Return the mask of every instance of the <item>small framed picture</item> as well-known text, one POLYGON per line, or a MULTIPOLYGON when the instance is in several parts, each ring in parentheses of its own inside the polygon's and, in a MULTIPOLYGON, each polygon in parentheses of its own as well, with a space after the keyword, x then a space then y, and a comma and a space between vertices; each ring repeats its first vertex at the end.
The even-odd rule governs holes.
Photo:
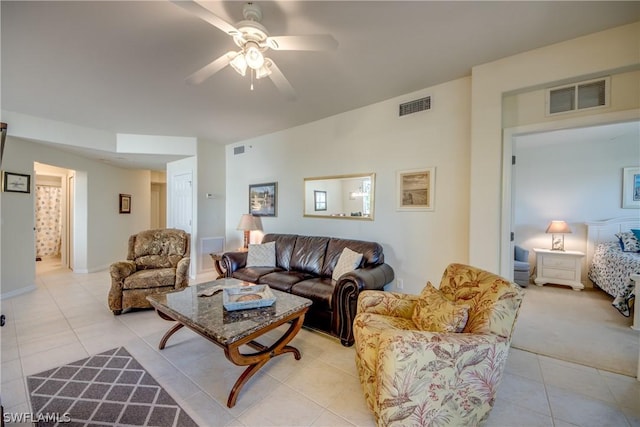
POLYGON ((623 169, 623 181, 622 204, 622 208, 640 208, 640 167, 628 167, 623 169))
POLYGON ((130 214, 131 212, 131 195, 129 194, 119 194, 119 213, 124 214, 130 214))
POLYGON ((434 211, 435 175, 435 167, 425 168, 400 171, 397 172, 397 211, 434 211))
POLYGON ((249 185, 249 213, 255 216, 273 217, 277 217, 277 182, 272 183, 254 184, 249 185))
POLYGON ((30 175, 26 174, 22 174, 9 172, 5 171, 3 174, 3 192, 30 193, 30 175))

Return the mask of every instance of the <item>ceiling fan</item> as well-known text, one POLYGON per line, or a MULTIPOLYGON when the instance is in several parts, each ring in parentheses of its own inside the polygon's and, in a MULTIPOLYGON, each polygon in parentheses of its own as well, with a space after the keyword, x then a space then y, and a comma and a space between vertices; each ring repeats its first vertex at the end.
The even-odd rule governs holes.
POLYGON ((243 6, 243 20, 234 25, 229 23, 201 5, 192 0, 188 1, 170 0, 175 4, 214 26, 231 36, 239 49, 229 51, 194 73, 186 79, 189 84, 199 84, 228 65, 244 77, 249 70, 251 77, 251 90, 253 90, 253 78, 260 79, 268 76, 278 89, 289 99, 295 99, 295 91, 273 60, 264 55, 269 49, 278 50, 300 50, 307 51, 330 50, 337 48, 338 42, 330 35, 278 36, 269 36, 267 30, 260 22, 262 18, 262 9, 256 4, 250 1, 243 6))

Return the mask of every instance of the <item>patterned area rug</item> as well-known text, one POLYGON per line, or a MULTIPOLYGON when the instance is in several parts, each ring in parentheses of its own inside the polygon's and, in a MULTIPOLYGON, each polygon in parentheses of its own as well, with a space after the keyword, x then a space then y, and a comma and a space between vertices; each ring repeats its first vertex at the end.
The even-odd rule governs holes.
POLYGON ((27 377, 28 385, 33 413, 38 415, 39 425, 140 426, 185 427, 197 425, 174 400, 124 348, 120 347, 69 364, 27 377))

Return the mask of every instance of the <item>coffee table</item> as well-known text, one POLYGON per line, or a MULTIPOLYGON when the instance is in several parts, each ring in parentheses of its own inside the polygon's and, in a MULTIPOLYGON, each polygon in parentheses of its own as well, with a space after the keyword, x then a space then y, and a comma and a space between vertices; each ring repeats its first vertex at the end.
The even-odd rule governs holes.
POLYGON ((230 311, 224 310, 221 292, 209 297, 198 296, 203 290, 218 285, 225 287, 242 286, 248 283, 234 279, 220 279, 215 281, 188 287, 177 291, 147 296, 147 299, 162 319, 179 322, 165 333, 159 344, 159 349, 163 349, 171 336, 185 326, 222 348, 228 360, 239 366, 248 366, 235 383, 228 397, 227 405, 230 409, 235 405, 239 392, 249 379, 272 358, 285 353, 293 353, 296 360, 300 360, 301 352, 294 347, 287 345, 301 329, 305 315, 312 301, 308 299, 276 290, 272 290, 276 300, 273 306, 246 310, 230 311), (288 322, 292 323, 281 337, 269 347, 253 340, 288 322), (241 353, 240 348, 243 344, 257 351, 248 353, 241 353))

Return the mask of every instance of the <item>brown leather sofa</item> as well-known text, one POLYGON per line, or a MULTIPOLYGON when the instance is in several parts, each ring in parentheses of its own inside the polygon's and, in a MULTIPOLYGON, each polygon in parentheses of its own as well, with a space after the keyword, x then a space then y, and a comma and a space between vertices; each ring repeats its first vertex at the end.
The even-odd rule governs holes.
POLYGON ((226 271, 226 276, 258 284, 266 284, 275 289, 311 299, 313 303, 305 318, 305 325, 328 333, 339 338, 344 346, 351 346, 354 342, 352 325, 356 312, 359 293, 364 290, 380 290, 394 279, 394 270, 384 262, 383 248, 379 243, 317 236, 302 236, 290 234, 266 234, 262 243, 276 242, 276 267, 246 267, 247 252, 228 252, 222 255, 221 265, 226 271), (360 267, 339 277, 337 281, 332 279, 333 270, 342 252, 345 247, 363 255, 360 267))

